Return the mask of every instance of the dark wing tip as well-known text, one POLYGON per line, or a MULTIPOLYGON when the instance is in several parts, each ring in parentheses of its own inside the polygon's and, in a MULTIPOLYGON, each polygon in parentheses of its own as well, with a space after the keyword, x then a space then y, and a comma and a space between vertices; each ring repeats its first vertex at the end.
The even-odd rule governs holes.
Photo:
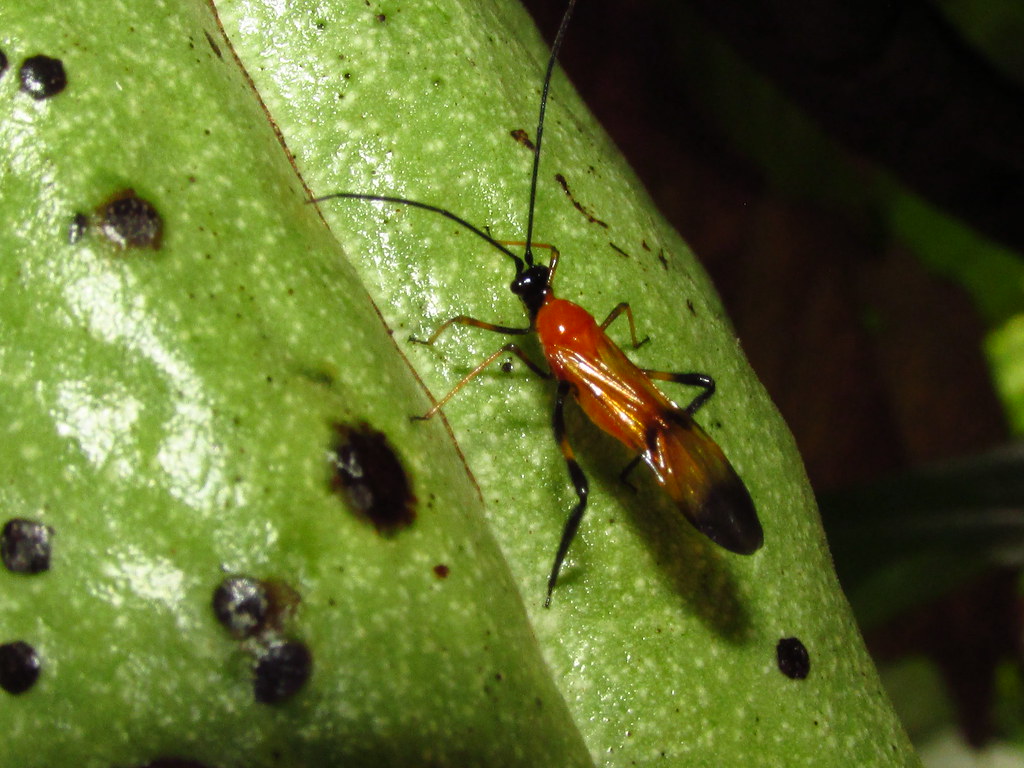
POLYGON ((751 555, 763 546, 764 533, 749 494, 739 477, 732 473, 731 477, 720 479, 711 485, 703 501, 690 518, 693 525, 715 543, 732 552, 745 555, 751 555))

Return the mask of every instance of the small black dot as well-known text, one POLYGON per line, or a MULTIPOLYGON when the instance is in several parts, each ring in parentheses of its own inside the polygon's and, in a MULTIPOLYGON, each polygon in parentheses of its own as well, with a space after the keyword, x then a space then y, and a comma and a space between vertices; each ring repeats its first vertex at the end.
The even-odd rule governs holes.
POLYGON ((312 656, 306 645, 299 641, 290 640, 272 645, 259 658, 255 667, 254 692, 256 701, 268 704, 276 704, 286 701, 302 689, 308 680, 312 670, 312 656))
POLYGON ((63 91, 67 84, 66 74, 61 60, 41 55, 37 55, 26 59, 22 64, 19 71, 21 90, 37 100, 42 100, 56 95, 63 91))
POLYGON ((235 637, 240 639, 254 635, 261 631, 265 625, 270 612, 270 599, 264 584, 259 580, 242 576, 235 576, 224 579, 213 592, 212 606, 214 613, 219 622, 235 637))
POLYGON ((21 694, 32 688, 38 678, 41 666, 40 661, 33 647, 23 641, 15 641, 0 645, 0 688, 12 694, 21 694))
POLYGON ((8 60, 4 52, 0 49, 0 77, 4 74, 8 68, 8 60))
POLYGON ((797 637, 787 637, 779 640, 776 649, 776 654, 778 667, 783 674, 792 679, 803 679, 808 676, 810 669, 810 660, 808 651, 802 642, 797 637))
POLYGON ((50 540, 53 530, 42 523, 24 519, 16 518, 8 521, 0 532, 0 560, 9 571, 16 573, 35 574, 47 571, 50 565, 51 547, 50 540))

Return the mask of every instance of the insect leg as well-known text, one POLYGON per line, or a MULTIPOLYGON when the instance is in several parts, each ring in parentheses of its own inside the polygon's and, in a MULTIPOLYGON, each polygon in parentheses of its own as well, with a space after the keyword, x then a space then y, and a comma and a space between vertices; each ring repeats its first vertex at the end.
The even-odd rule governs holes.
POLYGON ((432 346, 439 336, 450 327, 457 324, 470 326, 507 335, 524 335, 530 332, 531 328, 516 328, 504 326, 483 321, 464 315, 459 315, 449 319, 436 329, 432 335, 426 340, 410 337, 410 341, 416 343, 428 346, 432 346))
POLYGON ((553 590, 556 584, 559 572, 570 545, 575 536, 586 507, 589 487, 587 479, 575 458, 565 432, 564 415, 564 406, 567 395, 572 391, 572 385, 562 380, 558 386, 553 416, 553 427, 555 436, 567 465, 570 478, 578 498, 578 502, 571 512, 565 524, 548 581, 547 596, 544 604, 545 608, 550 607, 553 590))
POLYGON ((493 353, 455 384, 453 388, 422 416, 412 416, 412 420, 427 420, 431 418, 457 393, 470 381, 483 371, 486 367, 504 354, 511 353, 517 356, 535 373, 544 378, 550 378, 551 374, 541 368, 535 363, 515 343, 508 343, 493 353))
POLYGON ((628 320, 632 343, 635 350, 649 341, 649 336, 638 342, 636 332, 634 318, 631 308, 628 302, 620 302, 609 314, 600 326, 602 330, 606 330, 621 314, 625 313, 628 320))
MULTIPOLYGON (((714 380, 710 375, 699 373, 682 373, 658 371, 646 369, 642 369, 644 374, 653 379, 668 381, 681 384, 700 387, 704 390, 683 410, 690 416, 697 412, 710 397, 715 393, 716 385, 714 380)), ((635 349, 649 341, 649 336, 638 342, 637 339, 633 314, 629 302, 620 302, 609 314, 600 326, 602 330, 607 329, 614 320, 624 313, 628 320, 632 341, 635 349)), ((635 459, 627 468, 624 475, 631 471, 639 459, 635 459)))
POLYGON ((695 397, 688 406, 683 409, 688 416, 694 415, 715 392, 716 386, 714 379, 710 375, 699 373, 678 373, 658 371, 643 369, 643 373, 650 378, 692 386, 701 387, 704 391, 695 397))

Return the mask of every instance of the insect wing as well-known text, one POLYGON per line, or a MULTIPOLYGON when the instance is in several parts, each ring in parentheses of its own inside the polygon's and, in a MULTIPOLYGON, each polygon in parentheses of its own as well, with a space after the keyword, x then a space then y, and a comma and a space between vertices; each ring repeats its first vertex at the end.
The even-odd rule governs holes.
POLYGON ((710 539, 727 550, 740 554, 752 554, 763 545, 763 531, 748 491, 720 448, 694 420, 682 411, 672 410, 661 423, 650 428, 643 458, 652 468, 658 481, 690 522, 710 539))
POLYGON ((645 449, 648 427, 664 411, 673 407, 643 374, 602 332, 598 331, 592 347, 583 349, 561 348, 548 352, 549 361, 559 377, 572 383, 578 403, 594 424, 623 443, 633 451, 641 452, 645 449))

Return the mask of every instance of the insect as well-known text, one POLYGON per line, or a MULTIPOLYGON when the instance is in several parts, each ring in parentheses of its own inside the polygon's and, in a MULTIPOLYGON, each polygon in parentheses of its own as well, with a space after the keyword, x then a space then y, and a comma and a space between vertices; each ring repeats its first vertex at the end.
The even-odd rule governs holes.
POLYGON ((419 420, 432 418, 469 382, 500 357, 514 353, 534 373, 557 382, 552 424, 577 500, 564 525, 548 580, 545 607, 549 607, 561 568, 587 507, 589 486, 566 435, 564 416, 565 402, 572 397, 595 424, 629 448, 636 456, 622 472, 623 481, 641 461, 649 466, 658 482, 692 525, 721 547, 739 554, 752 554, 763 545, 763 531, 748 491, 718 445, 694 420, 694 416, 715 392, 715 381, 704 373, 675 373, 638 368, 606 334, 607 327, 624 314, 627 319, 634 348, 639 347, 632 310, 627 302, 619 303, 601 323, 578 304, 555 297, 552 286, 561 254, 554 246, 532 242, 545 113, 553 69, 576 0, 570 0, 554 40, 542 88, 531 178, 526 239, 522 241, 500 241, 445 208, 399 197, 343 192, 317 198, 311 202, 346 199, 391 203, 422 209, 446 217, 481 238, 513 261, 516 275, 509 288, 521 300, 529 316, 529 324, 524 328, 494 324, 465 315, 449 318, 426 340, 411 339, 430 346, 452 325, 465 325, 514 337, 535 333, 545 356, 547 369, 535 362, 515 343, 506 343, 466 375, 419 420), (654 379, 698 387, 702 390, 685 408, 678 407, 653 384, 654 379), (548 265, 536 262, 534 248, 550 250, 548 265), (522 258, 510 247, 523 247, 522 258))

